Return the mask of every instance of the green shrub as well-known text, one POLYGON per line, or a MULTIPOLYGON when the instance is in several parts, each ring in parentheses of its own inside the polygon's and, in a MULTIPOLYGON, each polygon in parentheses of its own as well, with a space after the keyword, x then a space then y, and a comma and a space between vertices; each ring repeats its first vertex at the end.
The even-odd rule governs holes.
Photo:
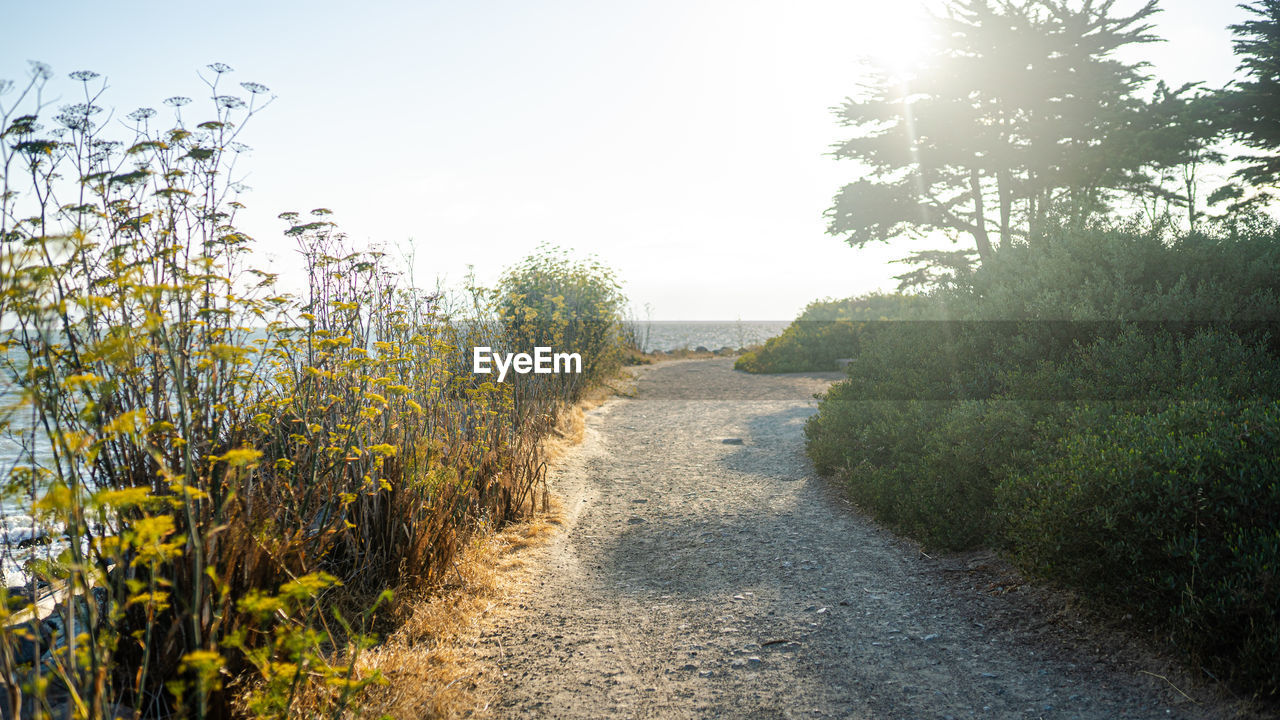
POLYGON ((735 369, 754 373, 820 371, 836 369, 837 359, 853 356, 857 345, 857 326, 851 321, 818 321, 801 323, 797 321, 783 331, 781 335, 768 339, 763 348, 743 353, 735 363, 735 369))
POLYGON ((934 296, 946 305, 948 317, 976 320, 1168 321, 1277 321, 1280 311, 1280 234, 1272 223, 1263 223, 1246 233, 1196 234, 1168 241, 1158 233, 1125 226, 1091 227, 1057 232, 1030 243, 1005 248, 975 273, 968 285, 934 296))
POLYGON ((506 352, 532 352, 535 346, 550 346, 557 352, 579 353, 583 362, 581 374, 529 375, 522 379, 527 387, 543 379, 565 402, 575 402, 585 387, 604 379, 618 369, 622 362, 625 299, 613 270, 594 259, 574 260, 564 251, 554 248, 544 248, 511 268, 502 276, 495 294, 495 306, 503 326, 506 352))
MULTIPOLYGON (((1277 555, 1280 533, 1274 445, 1280 380, 1280 235, 1274 224, 1257 222, 1171 241, 1127 226, 1065 230, 1005 250, 954 286, 919 298, 912 317, 946 319, 857 324, 847 378, 831 388, 806 426, 807 448, 819 471, 836 477, 855 502, 889 525, 938 547, 1004 546, 1035 571, 1144 616, 1197 657, 1256 692, 1277 692, 1277 555)), ((815 357, 796 332, 775 342, 771 358, 815 357)))
POLYGON ((933 547, 958 549, 979 546, 993 539, 993 496, 996 485, 1010 470, 1028 461, 1037 404, 1000 400, 932 401, 843 401, 854 385, 842 382, 834 386, 818 412, 806 425, 810 454, 820 472, 837 476, 853 501, 890 526, 918 538, 933 547))
POLYGON ((1004 363, 994 382, 1004 396, 1030 400, 1073 401, 1111 401, 1163 408, 1169 399, 1274 397, 1280 393, 1280 371, 1265 341, 1250 340, 1220 327, 1185 326, 1177 324, 1114 324, 1104 332, 1087 332, 1068 350, 1052 354, 1044 342, 1044 358, 1028 353, 1026 360, 1004 363))
POLYGON ((999 490, 1000 513, 1010 547, 1030 569, 1083 589, 1099 600, 1124 603, 1158 625, 1207 665, 1269 695, 1280 691, 1280 473, 1280 401, 1233 403, 1217 400, 1179 401, 1157 413, 1121 413, 1099 423, 1096 412, 1072 419, 1073 429, 1058 441, 1056 457, 1006 478, 999 490))
POLYGON ((853 357, 858 353, 860 331, 865 325, 883 321, 906 319, 924 304, 920 297, 898 294, 871 294, 850 299, 817 301, 810 303, 797 319, 777 337, 770 338, 761 349, 745 353, 735 363, 736 369, 754 373, 821 371, 837 369, 837 359, 853 357))

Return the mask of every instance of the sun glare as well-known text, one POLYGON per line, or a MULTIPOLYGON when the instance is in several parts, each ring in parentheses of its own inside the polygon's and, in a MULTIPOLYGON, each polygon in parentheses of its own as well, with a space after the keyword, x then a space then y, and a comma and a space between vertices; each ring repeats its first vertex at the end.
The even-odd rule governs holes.
POLYGON ((865 9, 860 11, 863 46, 863 54, 874 64, 895 75, 907 75, 917 64, 929 47, 928 15, 919 3, 899 2, 875 2, 865 4, 865 9))

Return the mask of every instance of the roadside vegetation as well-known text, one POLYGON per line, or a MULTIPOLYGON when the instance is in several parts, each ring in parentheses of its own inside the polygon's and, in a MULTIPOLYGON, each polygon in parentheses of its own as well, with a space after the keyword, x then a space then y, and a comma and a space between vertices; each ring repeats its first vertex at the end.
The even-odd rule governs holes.
POLYGON ((1098 601, 1130 608, 1220 676, 1232 676, 1263 694, 1275 691, 1280 660, 1280 613, 1274 569, 1280 560, 1280 485, 1274 446, 1280 432, 1280 231, 1268 224, 1239 235, 1195 235, 1172 242, 1135 230, 1094 228, 1056 234, 1038 244, 1003 252, 974 274, 972 284, 924 298, 952 320, 866 324, 860 328, 847 379, 834 385, 807 426, 808 450, 820 472, 838 478, 860 506, 891 526, 939 548, 1001 547, 1037 574, 1074 586, 1098 601))
POLYGON ((386 681, 363 657, 374 651, 401 597, 418 597, 458 575, 456 555, 475 536, 547 507, 545 448, 565 410, 619 367, 622 294, 610 269, 547 248, 510 270, 495 289, 469 288, 460 299, 414 288, 385 253, 351 247, 324 209, 280 215, 302 258, 308 283, 302 293, 284 294, 236 223, 241 132, 270 94, 260 83, 233 84, 225 64, 207 67, 207 101, 171 97, 164 113, 146 107, 125 116, 126 137, 104 122, 103 79, 88 70, 70 74, 80 101, 51 108, 52 70, 35 63, 26 82, 7 85, 1 100, 0 291, 5 399, 0 429, 22 449, 1 460, 5 511, 26 516, 46 549, 26 561, 26 584, 0 590, 0 702, 7 717, 281 717, 358 714, 368 689, 386 681), (497 385, 471 373, 471 346, 519 353, 537 344, 583 355, 585 372, 576 376, 523 375, 497 385), (35 601, 59 588, 57 607, 35 601))
POLYGON ((917 268, 899 277, 903 294, 813 304, 784 335, 739 362, 739 369, 764 372, 832 369, 836 358, 848 358, 848 379, 834 385, 807 426, 808 450, 819 470, 843 483, 854 502, 887 524, 936 548, 999 547, 1031 573, 1072 588, 1101 606, 1132 615, 1208 673, 1260 698, 1280 695, 1280 474, 1274 446, 1280 434, 1280 230, 1267 212, 1277 178, 1276 38, 1280 37, 1280 3, 1252 3, 1248 22, 1233 28, 1243 79, 1224 89, 1152 85, 1143 66, 1116 61, 1114 50, 1153 41, 1156 2, 1124 17, 1112 16, 1112 3, 994 3, 960 0, 950 3, 932 53, 908 74, 884 72, 836 111, 854 134, 834 154, 860 161, 865 173, 837 194, 828 229, 859 248, 870 242, 945 234, 973 249, 917 252, 904 260, 917 268), (892 296, 895 312, 877 307, 892 296))
POLYGON ((859 331, 866 323, 923 318, 927 305, 919 297, 908 294, 874 294, 842 300, 821 300, 810 303, 796 320, 779 335, 768 339, 760 348, 743 353, 735 362, 735 369, 758 373, 824 371, 838 369, 838 360, 850 358, 857 352, 859 331))

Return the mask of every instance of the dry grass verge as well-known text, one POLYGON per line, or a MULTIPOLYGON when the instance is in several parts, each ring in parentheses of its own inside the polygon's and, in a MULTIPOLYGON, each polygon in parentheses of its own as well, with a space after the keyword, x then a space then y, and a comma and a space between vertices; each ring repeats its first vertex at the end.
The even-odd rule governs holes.
MULTIPOLYGON (((343 716, 448 719, 489 717, 498 691, 499 669, 475 651, 482 629, 511 607, 510 601, 537 568, 529 562, 533 551, 553 540, 563 525, 562 508, 556 497, 543 496, 539 512, 527 507, 526 519, 498 529, 479 528, 459 552, 451 572, 436 587, 400 587, 391 606, 380 614, 385 641, 363 652, 356 666, 361 677, 381 674, 383 681, 367 688, 343 716)), ((561 413, 551 434, 541 444, 543 462, 553 463, 584 438, 586 412, 602 404, 614 394, 628 394, 631 380, 623 375, 587 392, 577 404, 561 413)), ((333 708, 332 693, 316 686, 303 691, 301 706, 325 715, 324 707, 333 708)))
POLYGON ((357 714, 362 717, 439 718, 487 717, 497 692, 495 668, 480 659, 475 649, 481 630, 493 616, 506 610, 505 600, 533 569, 527 564, 530 551, 548 542, 558 532, 561 523, 558 504, 553 501, 551 510, 496 532, 478 534, 459 556, 454 582, 443 588, 404 597, 393 607, 393 621, 397 627, 382 645, 367 652, 359 664, 363 672, 379 671, 387 681, 366 691, 357 714))

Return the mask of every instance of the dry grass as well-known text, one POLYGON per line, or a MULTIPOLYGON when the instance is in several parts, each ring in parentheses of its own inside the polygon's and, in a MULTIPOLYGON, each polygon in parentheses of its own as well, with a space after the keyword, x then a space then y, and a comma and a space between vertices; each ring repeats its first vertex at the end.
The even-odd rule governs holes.
MULTIPOLYGON (((498 692, 499 669, 476 650, 483 628, 512 606, 510 602, 537 566, 529 562, 531 553, 557 536, 562 522, 561 505, 552 498, 550 509, 496 531, 478 531, 458 554, 448 581, 431 588, 409 586, 397 589, 393 603, 380 613, 379 625, 389 629, 383 642, 361 654, 355 668, 361 679, 379 673, 383 681, 369 686, 339 712, 340 691, 313 678, 300 687, 289 717, 315 717, 425 719, 487 718, 498 692)), ((253 716, 248 704, 250 684, 234 683, 236 713, 246 717, 253 716)), ((352 617, 361 608, 347 606, 343 612, 352 617)), ((356 603, 356 598, 347 598, 346 606, 356 603)))
POLYGON ((460 555, 453 580, 446 587, 403 597, 391 611, 396 628, 382 644, 366 653, 360 663, 362 672, 380 671, 387 682, 368 689, 359 702, 358 717, 432 718, 486 718, 497 694, 498 669, 475 650, 483 628, 510 605, 506 602, 533 570, 528 561, 532 550, 547 543, 558 532, 561 522, 559 505, 553 501, 551 510, 497 532, 479 533, 460 555))
MULTIPOLYGON (((476 649, 484 627, 513 606, 512 601, 538 566, 530 562, 534 551, 556 537, 563 523, 562 508, 556 498, 543 496, 540 513, 527 508, 527 519, 494 531, 478 530, 463 548, 440 585, 429 588, 404 587, 397 589, 394 604, 381 614, 381 624, 390 629, 384 642, 362 654, 357 668, 363 677, 378 671, 385 682, 367 688, 346 717, 439 718, 488 718, 498 693, 499 669, 476 649)), ((541 444, 543 461, 551 464, 584 439, 586 412, 602 404, 613 395, 632 393, 630 376, 625 373, 587 392, 577 404, 560 413, 552 433, 541 444)), ((313 709, 332 705, 333 693, 311 687, 299 705, 313 709)))
POLYGON ((544 440, 541 448, 546 462, 551 463, 561 458, 568 449, 581 443, 585 432, 585 413, 599 406, 614 395, 629 395, 632 391, 632 377, 625 372, 604 384, 595 386, 585 392, 579 402, 559 415, 551 434, 544 440))

